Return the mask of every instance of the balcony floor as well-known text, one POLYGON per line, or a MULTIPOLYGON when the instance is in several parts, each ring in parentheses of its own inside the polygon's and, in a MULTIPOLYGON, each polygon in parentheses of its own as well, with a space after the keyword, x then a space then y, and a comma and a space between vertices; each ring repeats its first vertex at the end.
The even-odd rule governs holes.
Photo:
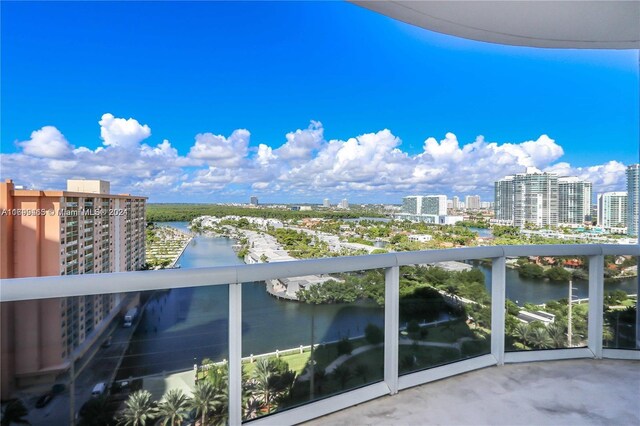
POLYGON ((401 391, 398 395, 384 397, 311 421, 308 425, 463 425, 640 425, 640 362, 634 361, 581 359, 517 364, 486 368, 401 391))

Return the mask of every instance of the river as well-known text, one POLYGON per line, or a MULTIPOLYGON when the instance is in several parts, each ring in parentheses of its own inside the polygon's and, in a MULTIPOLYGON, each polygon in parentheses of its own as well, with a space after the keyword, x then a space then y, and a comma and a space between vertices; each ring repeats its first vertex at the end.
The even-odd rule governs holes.
MULTIPOLYGON (((118 379, 188 369, 204 358, 219 359, 228 358, 228 286, 203 287, 174 289, 153 299, 148 303, 118 374, 118 379)), ((264 282, 242 284, 242 302, 243 356, 281 350, 310 344, 312 340, 311 325, 313 320, 313 341, 318 342, 334 341, 346 336, 362 335, 368 322, 383 327, 384 310, 371 301, 352 304, 310 305, 297 302, 278 300, 266 292, 264 282)), ((239 264, 244 264, 232 250, 233 240, 222 237, 195 236, 178 261, 182 268, 192 268, 239 264)), ((159 224, 188 230, 184 221, 159 224)))
MULTIPOLYGON (((228 288, 219 286, 174 289, 151 300, 147 305, 117 377, 124 378, 192 368, 194 363, 206 358, 217 360, 228 357, 228 288)), ((243 356, 275 351, 310 344, 312 340, 311 324, 313 320, 313 342, 337 341, 340 337, 361 335, 368 322, 383 326, 384 310, 373 303, 314 305, 278 300, 267 293, 262 282, 243 284, 242 301, 243 356)), ((243 264, 232 249, 233 240, 222 237, 208 237, 199 235, 193 239, 178 261, 182 268, 191 268, 243 264)), ((568 297, 568 285, 520 278, 516 270, 506 268, 507 297, 521 305, 526 302, 539 303, 568 297)), ((621 289, 629 293, 636 293, 636 279, 627 279, 606 285, 605 291, 621 289)), ((588 282, 576 280, 574 294, 581 298, 588 296, 588 282)), ((491 290, 491 268, 483 265, 476 265, 485 273, 487 289, 491 290)), ((186 222, 168 222, 161 224, 188 231, 186 222)))

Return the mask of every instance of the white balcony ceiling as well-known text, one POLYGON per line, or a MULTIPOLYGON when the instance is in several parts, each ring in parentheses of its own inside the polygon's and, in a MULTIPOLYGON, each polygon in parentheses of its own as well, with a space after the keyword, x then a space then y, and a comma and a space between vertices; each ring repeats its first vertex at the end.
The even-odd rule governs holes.
POLYGON ((437 32, 475 40, 501 44, 549 48, 620 49, 640 49, 640 1, 536 1, 353 1, 355 4, 404 22, 437 32))

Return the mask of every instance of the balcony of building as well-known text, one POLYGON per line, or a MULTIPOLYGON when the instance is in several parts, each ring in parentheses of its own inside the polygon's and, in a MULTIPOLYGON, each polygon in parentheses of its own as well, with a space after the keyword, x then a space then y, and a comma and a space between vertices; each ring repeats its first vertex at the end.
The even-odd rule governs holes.
MULTIPOLYGON (((230 424, 295 424, 311 420, 331 424, 515 424, 637 424, 640 417, 636 403, 640 354, 637 347, 637 300, 620 307, 605 299, 604 256, 640 256, 639 245, 547 245, 478 247, 207 268, 16 279, 3 281, 2 303, 62 298, 72 299, 94 294, 139 294, 141 314, 131 329, 116 324, 114 352, 96 353, 107 382, 132 378, 157 399, 174 385, 190 392, 197 376, 202 382, 211 370, 226 376, 228 405, 223 414, 230 424), (588 275, 577 282, 551 283, 564 299, 554 306, 562 313, 553 324, 533 324, 527 340, 522 340, 520 330, 507 297, 514 283, 507 259, 528 259, 533 256, 579 258, 588 264, 588 275), (372 300, 343 305, 277 301, 277 287, 283 283, 304 287, 313 277, 332 278, 338 283, 356 282, 372 288, 372 300), (293 374, 287 398, 284 389, 267 405, 253 373, 260 361, 279 359, 287 362, 293 374), (142 340, 154 341, 157 335, 159 343, 146 360, 133 355, 142 340), (447 275, 427 265, 459 268, 447 275), (295 316, 289 308, 275 312, 273 306, 295 306, 295 316), (632 313, 634 320, 620 319, 621 312, 632 313), (477 284, 463 281, 470 277, 486 282, 477 284), (172 320, 170 326, 164 327, 165 315, 172 320), (164 304, 170 298, 177 298, 175 305, 164 304), (248 392, 253 406, 241 395, 248 392), (571 325, 561 327, 561 317, 571 325)), ((544 309, 533 291, 519 301, 519 309, 544 309)), ((83 384, 75 388, 77 405, 88 398, 90 380, 83 377, 83 384)), ((80 407, 69 407, 69 397, 58 404, 59 418, 80 407)), ((84 357, 78 365, 93 366, 84 357)), ((105 338, 97 336, 96 346, 105 338)))

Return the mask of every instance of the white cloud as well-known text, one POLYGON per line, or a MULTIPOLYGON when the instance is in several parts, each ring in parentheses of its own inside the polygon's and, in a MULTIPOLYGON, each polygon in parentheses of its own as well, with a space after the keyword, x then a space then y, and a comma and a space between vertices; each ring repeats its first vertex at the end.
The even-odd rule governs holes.
POLYGON ((545 171, 556 173, 561 176, 576 176, 593 183, 593 192, 596 193, 625 190, 626 174, 626 167, 623 163, 611 160, 605 164, 585 167, 572 167, 569 163, 561 162, 545 168, 545 171))
POLYGON ((140 125, 138 121, 132 118, 127 119, 119 118, 115 118, 111 113, 105 113, 99 122, 101 129, 101 135, 104 145, 109 146, 117 146, 125 148, 129 148, 137 146, 143 140, 149 137, 152 133, 148 125, 140 125))
POLYGON ((188 157, 195 159, 203 160, 210 165, 220 167, 237 167, 242 163, 248 152, 248 147, 250 136, 249 130, 239 129, 234 131, 229 138, 223 136, 210 133, 197 134, 195 138, 195 145, 191 147, 188 157))
POLYGON ((50 126, 43 126, 40 130, 32 131, 30 140, 18 142, 18 146, 20 146, 25 154, 37 157, 57 159, 68 157, 72 152, 73 148, 69 143, 64 136, 56 127, 50 126))
POLYGON ((323 134, 324 130, 320 121, 312 121, 306 130, 299 129, 294 132, 286 133, 287 142, 275 150, 275 155, 280 158, 286 160, 299 160, 308 159, 312 156, 313 152, 319 149, 323 140, 323 134))
POLYGON ((491 198, 493 182, 506 175, 524 171, 527 166, 566 175, 578 176, 594 183, 594 193, 613 190, 624 190, 625 166, 617 161, 583 167, 575 167, 560 160, 564 154, 563 148, 547 135, 521 142, 500 143, 487 141, 481 135, 468 144, 461 143, 453 133, 447 133, 441 141, 431 137, 425 139, 422 152, 412 155, 402 149, 402 141, 388 129, 364 134, 344 140, 325 140, 323 124, 314 121, 306 128, 286 133, 286 142, 276 149, 265 142, 250 148, 250 132, 244 129, 236 130, 228 137, 211 133, 198 133, 187 155, 183 155, 166 139, 156 145, 144 142, 151 134, 151 129, 132 118, 125 119, 105 113, 99 123, 104 145, 94 150, 81 146, 74 148, 55 127, 47 126, 33 132, 29 141, 17 142, 20 152, 1 155, 2 178, 12 178, 18 183, 37 188, 64 188, 66 178, 95 178, 111 180, 114 190, 146 195, 158 201, 179 195, 185 202, 191 197, 213 201, 220 195, 241 198, 238 194, 255 193, 285 199, 320 199, 326 196, 359 196, 375 201, 379 195, 398 202, 403 195, 419 193, 480 193, 491 198))

